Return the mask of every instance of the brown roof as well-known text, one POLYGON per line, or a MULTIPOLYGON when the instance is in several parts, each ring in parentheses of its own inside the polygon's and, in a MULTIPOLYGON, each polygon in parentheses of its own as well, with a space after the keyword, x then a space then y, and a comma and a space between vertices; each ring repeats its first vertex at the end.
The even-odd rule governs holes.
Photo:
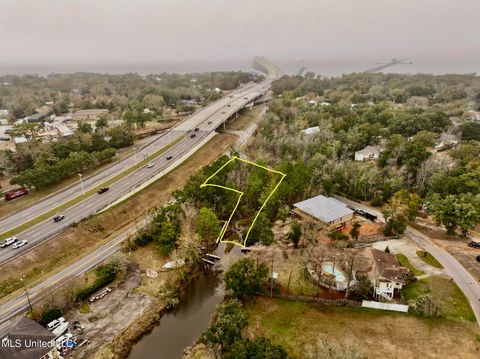
POLYGON ((55 335, 33 320, 24 316, 20 316, 5 324, 0 327, 0 359, 39 359, 53 349, 53 341, 55 335), (19 343, 19 346, 8 344, 11 343, 15 344, 19 343))
POLYGON ((406 284, 405 278, 408 274, 408 269, 404 267, 400 266, 399 262, 395 256, 389 253, 372 248, 371 249, 377 274, 382 278, 391 281, 406 284))

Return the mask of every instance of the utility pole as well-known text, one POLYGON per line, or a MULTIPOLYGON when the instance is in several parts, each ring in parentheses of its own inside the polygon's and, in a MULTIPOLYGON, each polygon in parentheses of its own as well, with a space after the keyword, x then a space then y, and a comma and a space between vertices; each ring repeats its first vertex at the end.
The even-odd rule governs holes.
POLYGON ((23 275, 20 279, 22 282, 24 286, 27 299, 29 306, 30 312, 31 314, 33 310, 32 306, 28 292, 25 279, 24 278, 25 276, 23 275))
POLYGON ((82 190, 82 194, 85 195, 85 192, 82 179, 82 175, 80 172, 78 175, 80 179, 80 182, 82 190))

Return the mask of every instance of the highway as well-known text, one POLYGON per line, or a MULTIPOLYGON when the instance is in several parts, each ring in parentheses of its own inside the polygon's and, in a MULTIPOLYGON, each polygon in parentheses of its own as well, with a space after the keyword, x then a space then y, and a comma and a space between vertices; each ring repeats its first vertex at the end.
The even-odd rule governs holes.
MULTIPOLYGON (((4 263, 17 257, 71 225, 78 222, 99 211, 127 194, 159 173, 174 165, 179 159, 197 145, 229 118, 250 102, 262 96, 268 90, 273 77, 269 74, 263 82, 256 84, 248 84, 204 108, 169 130, 157 139, 143 147, 140 154, 135 154, 102 172, 98 173, 83 181, 85 191, 94 188, 98 188, 105 180, 114 176, 135 165, 142 153, 150 155, 178 139, 178 142, 172 146, 151 162, 155 164, 154 168, 141 167, 109 186, 110 190, 102 194, 94 194, 63 211, 65 219, 60 222, 54 222, 52 218, 47 219, 15 235, 20 240, 27 240, 29 244, 16 250, 12 247, 0 248, 0 263, 4 263), (172 159, 167 160, 170 155, 172 159)), ((0 227, 2 233, 38 216, 80 195, 82 191, 79 183, 65 191, 61 191, 18 212, 0 220, 0 227)))
MULTIPOLYGON (((472 275, 451 255, 446 251, 437 245, 430 238, 414 228, 408 225, 404 235, 411 239, 435 257, 441 264, 462 291, 469 301, 473 311, 477 319, 477 323, 480 324, 480 285, 472 275)), ((380 221, 385 222, 383 215, 378 210, 357 202, 349 200, 340 196, 334 196, 339 200, 347 204, 353 208, 361 208, 376 215, 380 221)))

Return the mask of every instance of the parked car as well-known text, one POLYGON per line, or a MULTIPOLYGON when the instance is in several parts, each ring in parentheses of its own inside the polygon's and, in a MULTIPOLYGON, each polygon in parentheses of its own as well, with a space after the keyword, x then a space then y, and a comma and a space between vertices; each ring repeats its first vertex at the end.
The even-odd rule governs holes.
POLYGON ((473 248, 480 249, 480 242, 470 241, 468 244, 468 246, 473 248))
POLYGON ((28 243, 26 240, 22 240, 20 241, 19 241, 14 244, 13 245, 12 247, 16 249, 24 246, 28 243))
POLYGON ((11 237, 4 240, 5 241, 0 242, 0 247, 4 248, 16 242, 19 239, 16 237, 11 237))
POLYGON ((109 187, 105 187, 101 188, 98 190, 97 191, 98 194, 102 194, 109 190, 109 187))
POLYGON ((373 222, 377 219, 377 216, 364 210, 359 208, 355 208, 354 211, 355 213, 368 219, 373 222))
POLYGON ((166 160, 168 160, 172 159, 172 156, 170 155, 166 157, 166 160))
POLYGON ((151 168, 155 166, 155 163, 149 163, 147 166, 147 168, 151 168))
POLYGON ((63 215, 58 215, 54 217, 53 218, 54 222, 58 222, 64 219, 66 217, 63 215))
POLYGON ((46 328, 51 331, 59 326, 64 322, 65 322, 65 319, 62 317, 60 317, 52 321, 46 325, 46 328))

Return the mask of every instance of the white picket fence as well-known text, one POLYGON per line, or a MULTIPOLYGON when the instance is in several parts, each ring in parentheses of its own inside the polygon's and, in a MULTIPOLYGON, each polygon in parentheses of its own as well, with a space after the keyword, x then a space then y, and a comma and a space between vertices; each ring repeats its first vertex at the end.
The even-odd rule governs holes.
POLYGON ((362 303, 362 307, 377 309, 394 311, 403 312, 408 312, 409 305, 406 305, 389 303, 385 303, 373 301, 367 301, 363 300, 362 303))

